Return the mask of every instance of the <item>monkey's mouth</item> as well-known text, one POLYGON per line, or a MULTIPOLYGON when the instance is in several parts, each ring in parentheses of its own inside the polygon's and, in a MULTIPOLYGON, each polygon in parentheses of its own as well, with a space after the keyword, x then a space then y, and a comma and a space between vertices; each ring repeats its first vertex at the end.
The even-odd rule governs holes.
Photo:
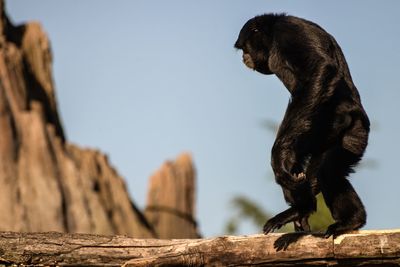
POLYGON ((249 68, 255 70, 255 65, 250 55, 246 53, 243 53, 243 63, 249 68))

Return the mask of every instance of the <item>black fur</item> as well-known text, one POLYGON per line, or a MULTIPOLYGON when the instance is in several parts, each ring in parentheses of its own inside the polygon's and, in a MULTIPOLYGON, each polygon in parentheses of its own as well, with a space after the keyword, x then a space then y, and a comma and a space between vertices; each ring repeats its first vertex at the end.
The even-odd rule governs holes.
POLYGON ((243 61, 249 67, 263 74, 275 74, 290 92, 291 98, 272 149, 272 158, 271 162, 277 183, 282 186, 285 200, 290 204, 290 208, 267 221, 263 230, 265 235, 289 222, 294 222, 296 231, 309 231, 308 216, 316 210, 316 194, 321 192, 336 222, 329 226, 325 236, 336 235, 362 227, 366 221, 366 213, 362 203, 357 194, 346 177, 353 171, 353 167, 360 161, 367 146, 370 123, 361 103, 360 96, 353 82, 342 51, 333 37, 316 24, 303 19, 283 14, 266 14, 250 19, 243 27, 235 44, 235 48, 243 50, 243 61))

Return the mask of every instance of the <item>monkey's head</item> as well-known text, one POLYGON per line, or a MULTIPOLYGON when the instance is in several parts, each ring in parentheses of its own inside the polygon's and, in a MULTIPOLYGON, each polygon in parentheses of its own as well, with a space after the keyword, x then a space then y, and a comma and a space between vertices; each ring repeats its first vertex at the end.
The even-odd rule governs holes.
POLYGON ((276 15, 274 14, 267 14, 255 17, 246 22, 242 28, 236 41, 234 47, 243 51, 243 62, 246 66, 263 74, 274 74, 270 69, 268 64, 272 42, 273 25, 278 18, 284 16, 283 14, 276 15))

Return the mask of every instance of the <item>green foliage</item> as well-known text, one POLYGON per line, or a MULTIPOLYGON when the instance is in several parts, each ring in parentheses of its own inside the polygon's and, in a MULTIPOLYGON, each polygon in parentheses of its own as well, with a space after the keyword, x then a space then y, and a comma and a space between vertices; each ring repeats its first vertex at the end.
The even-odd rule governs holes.
POLYGON ((260 227, 267 221, 270 217, 267 212, 263 210, 263 209, 260 205, 244 196, 237 196, 232 199, 231 203, 233 207, 236 212, 236 214, 230 218, 226 224, 225 229, 226 234, 233 234, 237 233, 240 222, 244 220, 250 220, 255 226, 260 227))
MULTIPOLYGON (((240 223, 245 221, 249 221, 258 229, 260 229, 260 233, 262 232, 262 228, 265 223, 272 216, 267 212, 257 203, 244 196, 237 196, 232 199, 231 203, 236 214, 230 218, 227 222, 225 226, 225 234, 236 234, 238 231, 240 223)), ((288 232, 293 231, 293 224, 288 224, 280 229, 279 232, 288 232)))
POLYGON ((334 223, 334 220, 331 215, 330 211, 326 205, 326 204, 321 193, 320 192, 317 196, 317 211, 310 216, 309 219, 309 223, 312 231, 324 231, 330 224, 334 223))

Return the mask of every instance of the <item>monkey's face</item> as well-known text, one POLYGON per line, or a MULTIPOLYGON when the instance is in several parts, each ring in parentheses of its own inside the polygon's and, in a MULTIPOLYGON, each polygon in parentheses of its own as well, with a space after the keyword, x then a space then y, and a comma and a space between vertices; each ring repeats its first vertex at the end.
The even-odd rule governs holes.
POLYGON ((262 28, 257 25, 256 18, 253 18, 246 23, 240 31, 238 39, 235 43, 234 47, 242 50, 243 54, 243 63, 248 67, 261 73, 266 74, 273 74, 269 68, 268 63, 270 46, 269 42, 270 38, 263 32, 262 28))

